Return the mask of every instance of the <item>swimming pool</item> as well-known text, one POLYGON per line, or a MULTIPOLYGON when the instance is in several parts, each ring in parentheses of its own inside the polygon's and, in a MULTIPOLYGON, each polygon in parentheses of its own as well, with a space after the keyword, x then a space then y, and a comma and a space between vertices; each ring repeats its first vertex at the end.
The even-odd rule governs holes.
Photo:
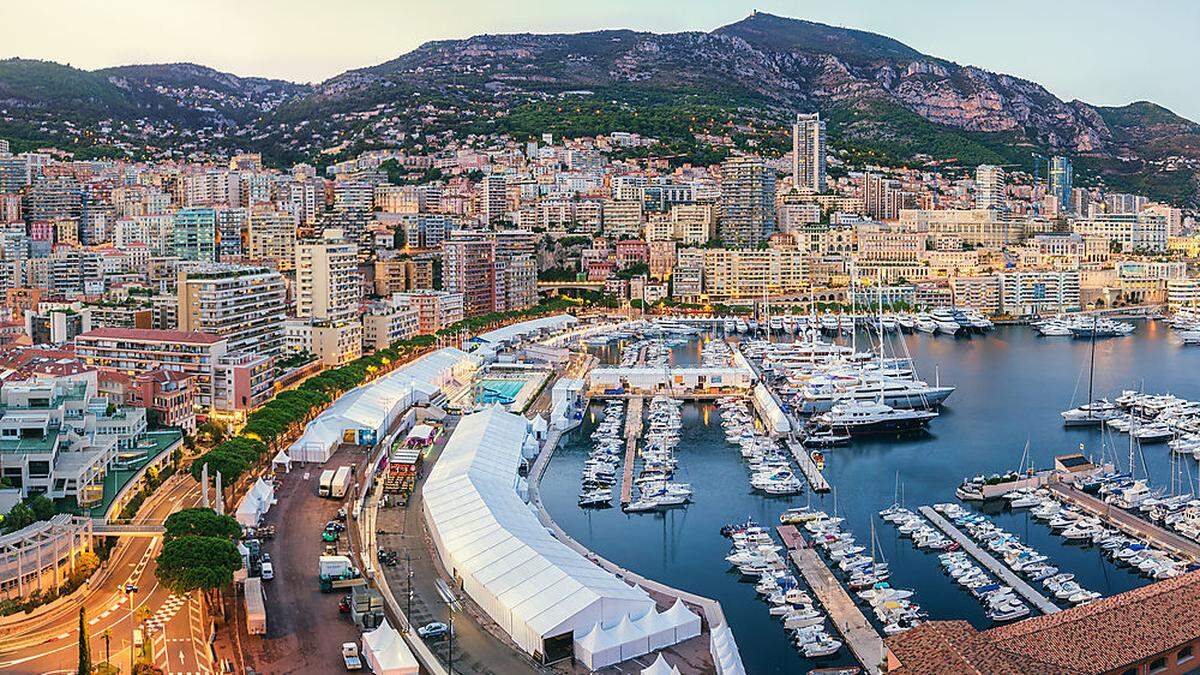
POLYGON ((490 404, 498 402, 506 404, 514 401, 517 395, 526 384, 526 380, 489 380, 485 379, 479 382, 476 398, 477 402, 490 404))

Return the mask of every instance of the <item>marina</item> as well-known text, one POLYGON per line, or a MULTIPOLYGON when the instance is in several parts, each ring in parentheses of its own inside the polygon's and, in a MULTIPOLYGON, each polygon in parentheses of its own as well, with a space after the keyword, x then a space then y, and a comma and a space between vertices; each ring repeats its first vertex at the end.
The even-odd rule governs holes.
MULTIPOLYGON (((765 340, 742 333, 728 335, 719 327, 669 341, 662 353, 669 368, 697 368, 722 363, 721 349, 704 345, 727 343, 745 355, 798 423, 794 445, 779 439, 797 477, 809 482, 803 459, 819 448, 824 465, 815 475, 839 495, 838 513, 863 542, 868 541, 868 526, 879 510, 896 500, 892 477, 899 472, 904 494, 920 496, 912 507, 955 500, 955 489, 965 476, 989 476, 1017 469, 1021 448, 1029 442, 1030 465, 1049 466, 1053 457, 1079 449, 1087 456, 1125 454, 1124 440, 1097 426, 1065 427, 1059 413, 1086 388, 1091 339, 1047 340, 1027 326, 1001 326, 989 331, 951 335, 885 330, 888 341, 881 366, 878 349, 853 366, 856 371, 909 378, 913 370, 928 374, 929 387, 953 386, 956 393, 931 410, 939 413, 924 429, 860 436, 832 445, 804 445, 814 434, 805 424, 815 413, 802 413, 794 401, 803 388, 780 376, 783 367, 763 357, 765 340)), ((689 503, 668 510, 626 514, 617 509, 581 509, 558 498, 553 474, 579 466, 591 443, 580 443, 594 425, 585 417, 583 429, 570 433, 548 468, 550 476, 542 487, 548 510, 573 538, 627 568, 678 587, 709 595, 720 602, 737 639, 748 672, 789 673, 858 663, 848 643, 839 653, 813 659, 798 651, 792 635, 765 609, 753 586, 715 563, 729 554, 728 541, 716 534, 718 524, 744 521, 775 522, 783 511, 804 506, 832 511, 831 494, 809 489, 789 496, 768 495, 745 482, 746 460, 728 439, 721 418, 723 394, 704 393, 671 386, 670 397, 683 400, 676 472, 695 494, 689 503)), ((1163 323, 1145 322, 1128 336, 1096 341, 1095 395, 1117 399, 1126 390, 1194 392, 1185 373, 1200 364, 1200 351, 1187 350, 1163 323)), ((1047 527, 1026 508, 1011 507, 1004 500, 962 504, 970 511, 980 513, 1042 555, 1083 590, 1108 596, 1153 582, 1144 570, 1120 560, 1099 545, 1082 545, 1047 527)), ((937 539, 924 547, 892 527, 882 527, 877 535, 892 574, 911 585, 929 619, 963 619, 982 629, 995 624, 993 608, 956 588, 941 568, 937 539)), ((1164 489, 1177 466, 1167 445, 1145 445, 1141 475, 1150 474, 1154 490, 1164 489)), ((852 354, 851 334, 840 329, 820 332, 821 351, 852 354)), ((603 365, 621 363, 622 341, 588 346, 603 365)), ((877 339, 874 329, 860 327, 856 339, 861 353, 877 339)), ((1041 583, 1017 577, 1058 609, 1070 604, 1049 598, 1041 583)), ((798 347, 790 347, 793 372, 807 358, 798 347)), ((803 340, 800 334, 775 333, 771 343, 803 340)), ((604 402, 590 406, 597 419, 604 402)), ((747 413, 762 412, 747 404, 747 413)))
POLYGON ((787 441, 788 447, 801 471, 809 484, 811 490, 818 493, 827 493, 832 488, 813 460, 809 449, 790 437, 787 441))
POLYGON ((955 527, 933 508, 929 506, 921 506, 920 512, 992 573, 1001 579, 1041 612, 1047 614, 1057 613, 1062 609, 1014 574, 1008 567, 998 561, 955 527))
POLYGON ((1101 518, 1121 531, 1137 538, 1154 544, 1195 561, 1200 561, 1200 543, 1160 527, 1134 515, 1125 510, 1104 502, 1091 495, 1064 483, 1051 483, 1048 488, 1057 498, 1066 503, 1075 504, 1095 516, 1101 518))

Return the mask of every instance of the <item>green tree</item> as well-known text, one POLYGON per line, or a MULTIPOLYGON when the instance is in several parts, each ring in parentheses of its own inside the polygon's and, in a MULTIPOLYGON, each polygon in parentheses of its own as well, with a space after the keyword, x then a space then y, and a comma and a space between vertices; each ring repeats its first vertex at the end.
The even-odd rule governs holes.
POLYGON ((183 595, 197 590, 207 592, 223 588, 232 582, 234 572, 242 567, 242 558, 233 541, 214 537, 187 535, 165 541, 157 560, 155 575, 159 582, 176 594, 183 595))
POLYGON ((89 641, 86 618, 86 611, 84 607, 80 607, 79 612, 79 619, 78 630, 79 636, 78 651, 79 649, 77 675, 92 675, 93 671, 93 666, 89 641))
POLYGON ((187 536, 211 537, 232 540, 237 538, 241 532, 239 524, 233 517, 226 515, 219 515, 212 509, 198 507, 180 510, 169 515, 164 522, 164 539, 169 540, 187 536))

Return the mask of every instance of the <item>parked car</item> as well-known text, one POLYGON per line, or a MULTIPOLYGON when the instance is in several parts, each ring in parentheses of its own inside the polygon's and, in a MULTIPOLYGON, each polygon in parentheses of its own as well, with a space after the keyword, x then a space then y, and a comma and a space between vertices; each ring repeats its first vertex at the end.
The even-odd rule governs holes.
POLYGON ((417 631, 419 636, 425 639, 440 637, 449 633, 449 628, 445 623, 439 622, 432 622, 421 627, 417 631))
POLYGON ((274 579, 273 568, 273 564, 264 560, 261 566, 261 577, 264 581, 268 581, 274 579))

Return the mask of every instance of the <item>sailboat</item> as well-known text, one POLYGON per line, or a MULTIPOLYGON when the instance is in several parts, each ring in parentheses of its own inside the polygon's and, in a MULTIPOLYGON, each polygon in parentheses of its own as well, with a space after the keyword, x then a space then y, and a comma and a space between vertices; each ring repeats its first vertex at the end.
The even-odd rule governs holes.
POLYGON ((1119 414, 1118 407, 1105 399, 1093 400, 1096 335, 1095 323, 1093 325, 1090 348, 1088 394, 1088 403, 1061 413, 1064 426, 1070 427, 1083 426, 1090 426, 1101 424, 1114 418, 1119 414))

